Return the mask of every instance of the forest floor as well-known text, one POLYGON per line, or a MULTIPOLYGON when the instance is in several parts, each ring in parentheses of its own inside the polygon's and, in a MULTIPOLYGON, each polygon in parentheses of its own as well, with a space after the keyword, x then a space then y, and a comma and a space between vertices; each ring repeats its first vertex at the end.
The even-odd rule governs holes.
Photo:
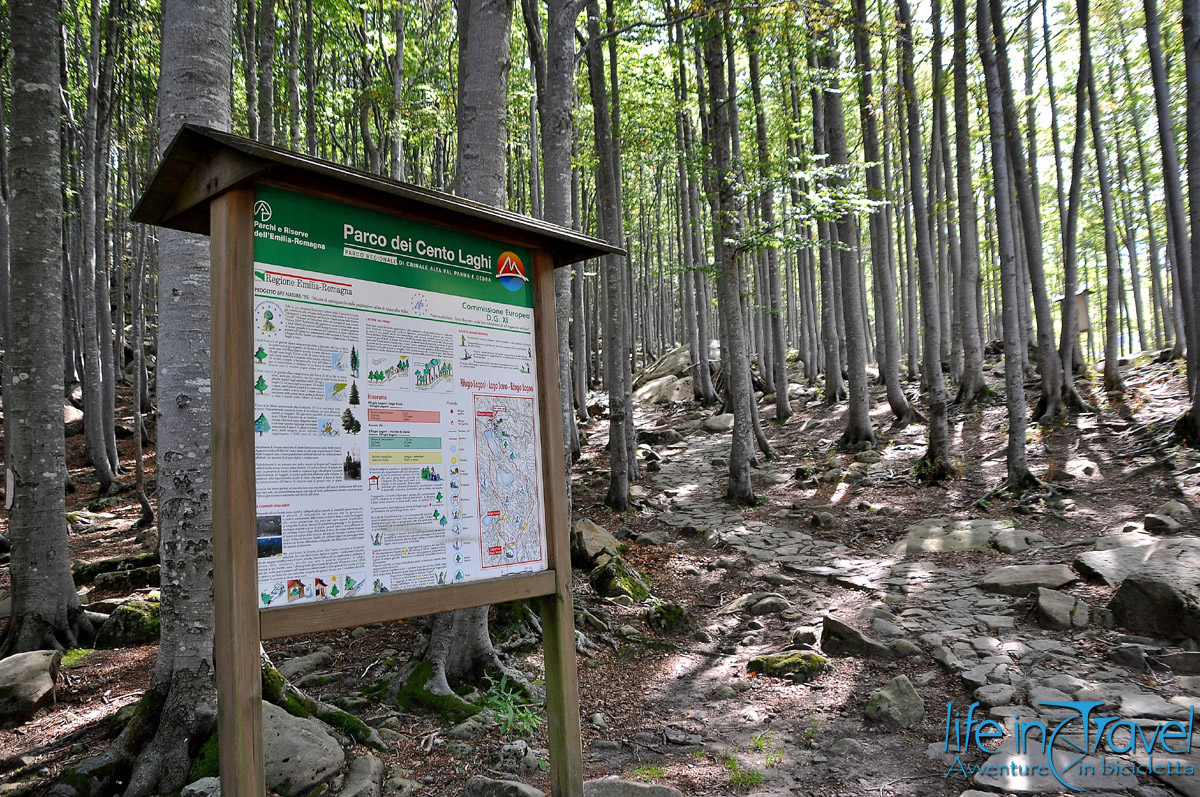
MULTIPOLYGON (((646 606, 599 597, 580 569, 573 573, 577 623, 598 649, 580 659, 579 676, 586 778, 609 775, 673 785, 689 795, 957 795, 969 788, 1009 788, 968 782, 942 759, 947 701, 964 709, 972 700, 967 671, 999 652, 1012 665, 1001 674, 1019 691, 1119 681, 1166 697, 1179 694, 1168 675, 1155 679, 1105 660, 1109 652, 1137 638, 1096 625, 1073 631, 1043 631, 1029 598, 982 592, 977 581, 987 572, 1008 564, 1069 562, 1097 537, 1118 532, 1172 498, 1192 503, 1200 493, 1200 454, 1169 445, 1169 430, 1188 400, 1178 363, 1153 364, 1147 356, 1125 370, 1127 400, 1114 407, 1094 387, 1086 397, 1103 405, 1099 415, 1077 415, 1051 427, 1030 426, 1028 455, 1036 473, 1071 492, 1022 505, 1000 499, 983 508, 972 504, 1004 479, 1005 410, 1001 397, 951 415, 952 450, 961 474, 940 486, 921 485, 910 472, 924 450, 924 426, 888 432, 889 414, 880 389, 872 388, 879 441, 872 455, 842 455, 833 450, 843 424, 844 405, 828 409, 814 390, 802 391, 786 424, 770 423, 773 410, 763 405, 764 424, 779 457, 754 469, 758 506, 740 509, 723 502, 729 434, 704 432, 700 425, 714 410, 685 405, 638 405, 637 428, 679 430, 684 440, 652 447, 660 467, 637 480, 632 511, 617 515, 605 510, 607 420, 594 420, 582 428, 588 439, 573 475, 575 516, 591 518, 628 544, 625 560, 648 578, 655 599, 682 604, 693 621, 689 630, 659 635, 646 624, 646 606), (887 641, 906 638, 922 649, 910 658, 830 657, 827 670, 806 683, 748 673, 749 659, 820 639, 825 615, 835 615, 887 641), (1045 537, 1046 545, 1010 555, 993 548, 903 556, 889 550, 914 523, 933 518, 996 520, 1045 537), (863 715, 869 695, 899 674, 907 674, 924 700, 924 718, 903 730, 874 724, 863 715), (750 615, 729 604, 755 593, 783 598, 773 609, 750 615), (928 655, 942 647, 967 663, 960 669, 944 667, 928 655)), ((442 719, 377 703, 360 691, 384 676, 391 661, 419 647, 423 623, 412 621, 277 640, 265 645, 276 664, 322 649, 331 654, 333 679, 306 691, 389 730, 383 759, 393 773, 423 784, 416 795, 456 797, 471 774, 513 778, 497 768, 500 746, 521 737, 545 759, 546 726, 522 727, 520 706, 506 733, 494 726, 480 738, 449 740, 442 719)), ((55 705, 21 727, 0 731, 0 794, 34 794, 66 767, 104 746, 111 717, 146 687, 156 654, 153 644, 74 656, 63 666, 55 705)), ((79 490, 68 497, 73 515, 72 558, 88 562, 143 551, 153 540, 138 539, 136 500, 127 492, 103 506, 82 456, 82 435, 68 436, 71 473, 79 490)), ((1063 589, 1094 607, 1105 605, 1113 588, 1078 582, 1063 589)), ((1107 793, 1173 794, 1145 776, 1141 783, 1106 783, 1107 793)), ((148 591, 86 586, 84 600, 94 602, 148 591)), ((542 661, 536 651, 516 658, 516 667, 540 678, 542 661)), ((521 779, 548 790, 547 775, 536 772, 521 779)), ((120 446, 132 479, 132 439, 120 446)), ((8 591, 7 567, 1 567, 0 602, 8 591)), ((153 447, 144 456, 153 486, 153 447)), ((1002 376, 988 374, 991 388, 1002 389, 1002 376)))

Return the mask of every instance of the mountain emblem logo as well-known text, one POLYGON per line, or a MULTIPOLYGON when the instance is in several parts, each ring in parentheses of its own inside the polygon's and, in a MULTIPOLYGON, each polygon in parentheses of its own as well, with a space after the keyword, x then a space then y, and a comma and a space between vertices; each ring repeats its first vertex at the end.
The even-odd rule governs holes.
POLYGON ((264 200, 258 200, 253 207, 253 214, 257 220, 264 223, 270 220, 273 214, 270 204, 264 200))
POLYGON ((514 292, 520 289, 528 280, 523 262, 518 255, 511 251, 505 251, 498 257, 496 276, 505 288, 514 292))

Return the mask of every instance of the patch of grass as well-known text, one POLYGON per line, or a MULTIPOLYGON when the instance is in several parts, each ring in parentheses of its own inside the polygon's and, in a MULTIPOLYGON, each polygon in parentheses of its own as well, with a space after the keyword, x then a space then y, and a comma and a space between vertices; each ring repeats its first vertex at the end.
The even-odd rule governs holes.
POLYGON ((61 667, 66 668, 70 668, 78 665, 87 657, 96 651, 91 648, 75 648, 67 651, 62 657, 61 667))
POLYGON ((707 751, 702 747, 695 747, 691 752, 692 757, 696 759, 702 759, 707 757, 707 751))
POLYGON ((660 765, 645 765, 635 768, 634 773, 635 778, 646 780, 654 780, 664 777, 664 771, 660 765))
POLYGON ((764 765, 768 768, 775 768, 782 764, 783 758, 782 750, 776 749, 767 754, 764 760, 764 765))
POLYGON ((774 739, 773 735, 768 731, 764 731, 764 732, 754 737, 752 743, 754 749, 761 751, 766 750, 774 739))
POLYGON ((745 767, 728 751, 723 754, 720 760, 722 767, 729 772, 730 784, 740 788, 747 788, 763 784, 763 775, 756 768, 745 767))
POLYGON ((738 787, 746 788, 761 785, 764 779, 762 773, 754 768, 746 768, 730 773, 730 783, 738 787))
POLYGON ((541 717, 536 710, 536 705, 524 702, 527 698, 523 690, 518 686, 510 686, 504 674, 497 681, 492 675, 486 675, 485 680, 487 688, 481 705, 492 710, 496 719, 499 723, 501 732, 506 736, 531 736, 541 724, 541 717))

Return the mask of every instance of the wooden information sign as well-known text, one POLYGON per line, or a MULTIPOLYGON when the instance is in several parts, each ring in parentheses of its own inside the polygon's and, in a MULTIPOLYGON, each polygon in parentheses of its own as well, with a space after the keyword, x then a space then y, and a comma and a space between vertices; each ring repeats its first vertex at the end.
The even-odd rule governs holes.
POLYGON ((564 460, 552 269, 619 249, 573 231, 213 131, 186 125, 175 138, 134 213, 133 220, 211 236, 213 541, 220 768, 223 793, 235 797, 264 794, 259 640, 412 617, 521 599, 538 599, 543 622, 552 791, 558 796, 583 793, 564 460))

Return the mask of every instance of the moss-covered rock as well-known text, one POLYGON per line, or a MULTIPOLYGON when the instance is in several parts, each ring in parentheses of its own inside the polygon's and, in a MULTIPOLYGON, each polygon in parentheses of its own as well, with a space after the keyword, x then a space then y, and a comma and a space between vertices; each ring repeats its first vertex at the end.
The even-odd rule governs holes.
POLYGON ((429 691, 426 686, 433 673, 433 664, 425 659, 403 669, 389 684, 388 698, 400 708, 406 710, 420 709, 444 718, 451 724, 457 724, 481 711, 480 707, 470 704, 457 695, 440 695, 429 691))
POLYGON ((97 634, 95 644, 97 649, 110 649, 155 642, 159 639, 160 623, 159 604, 145 601, 128 601, 113 612, 100 628, 97 634))
POLYGON ((827 663, 825 658, 815 653, 806 652, 757 656, 748 662, 748 672, 783 678, 792 674, 794 680, 805 682, 813 680, 826 669, 827 663))
POLYGON ((645 600, 650 594, 650 586, 647 580, 635 569, 625 564, 621 558, 615 556, 609 558, 590 572, 589 581, 597 593, 605 597, 614 597, 620 595, 625 595, 638 602, 645 600))
POLYGON ((159 563, 158 551, 153 551, 133 555, 106 559, 88 563, 79 562, 72 567, 74 582, 78 587, 90 583, 101 573, 150 567, 159 563))
POLYGON ((670 634, 689 629, 693 623, 693 619, 682 605, 676 602, 656 604, 647 610, 646 621, 650 628, 662 634, 670 634))

